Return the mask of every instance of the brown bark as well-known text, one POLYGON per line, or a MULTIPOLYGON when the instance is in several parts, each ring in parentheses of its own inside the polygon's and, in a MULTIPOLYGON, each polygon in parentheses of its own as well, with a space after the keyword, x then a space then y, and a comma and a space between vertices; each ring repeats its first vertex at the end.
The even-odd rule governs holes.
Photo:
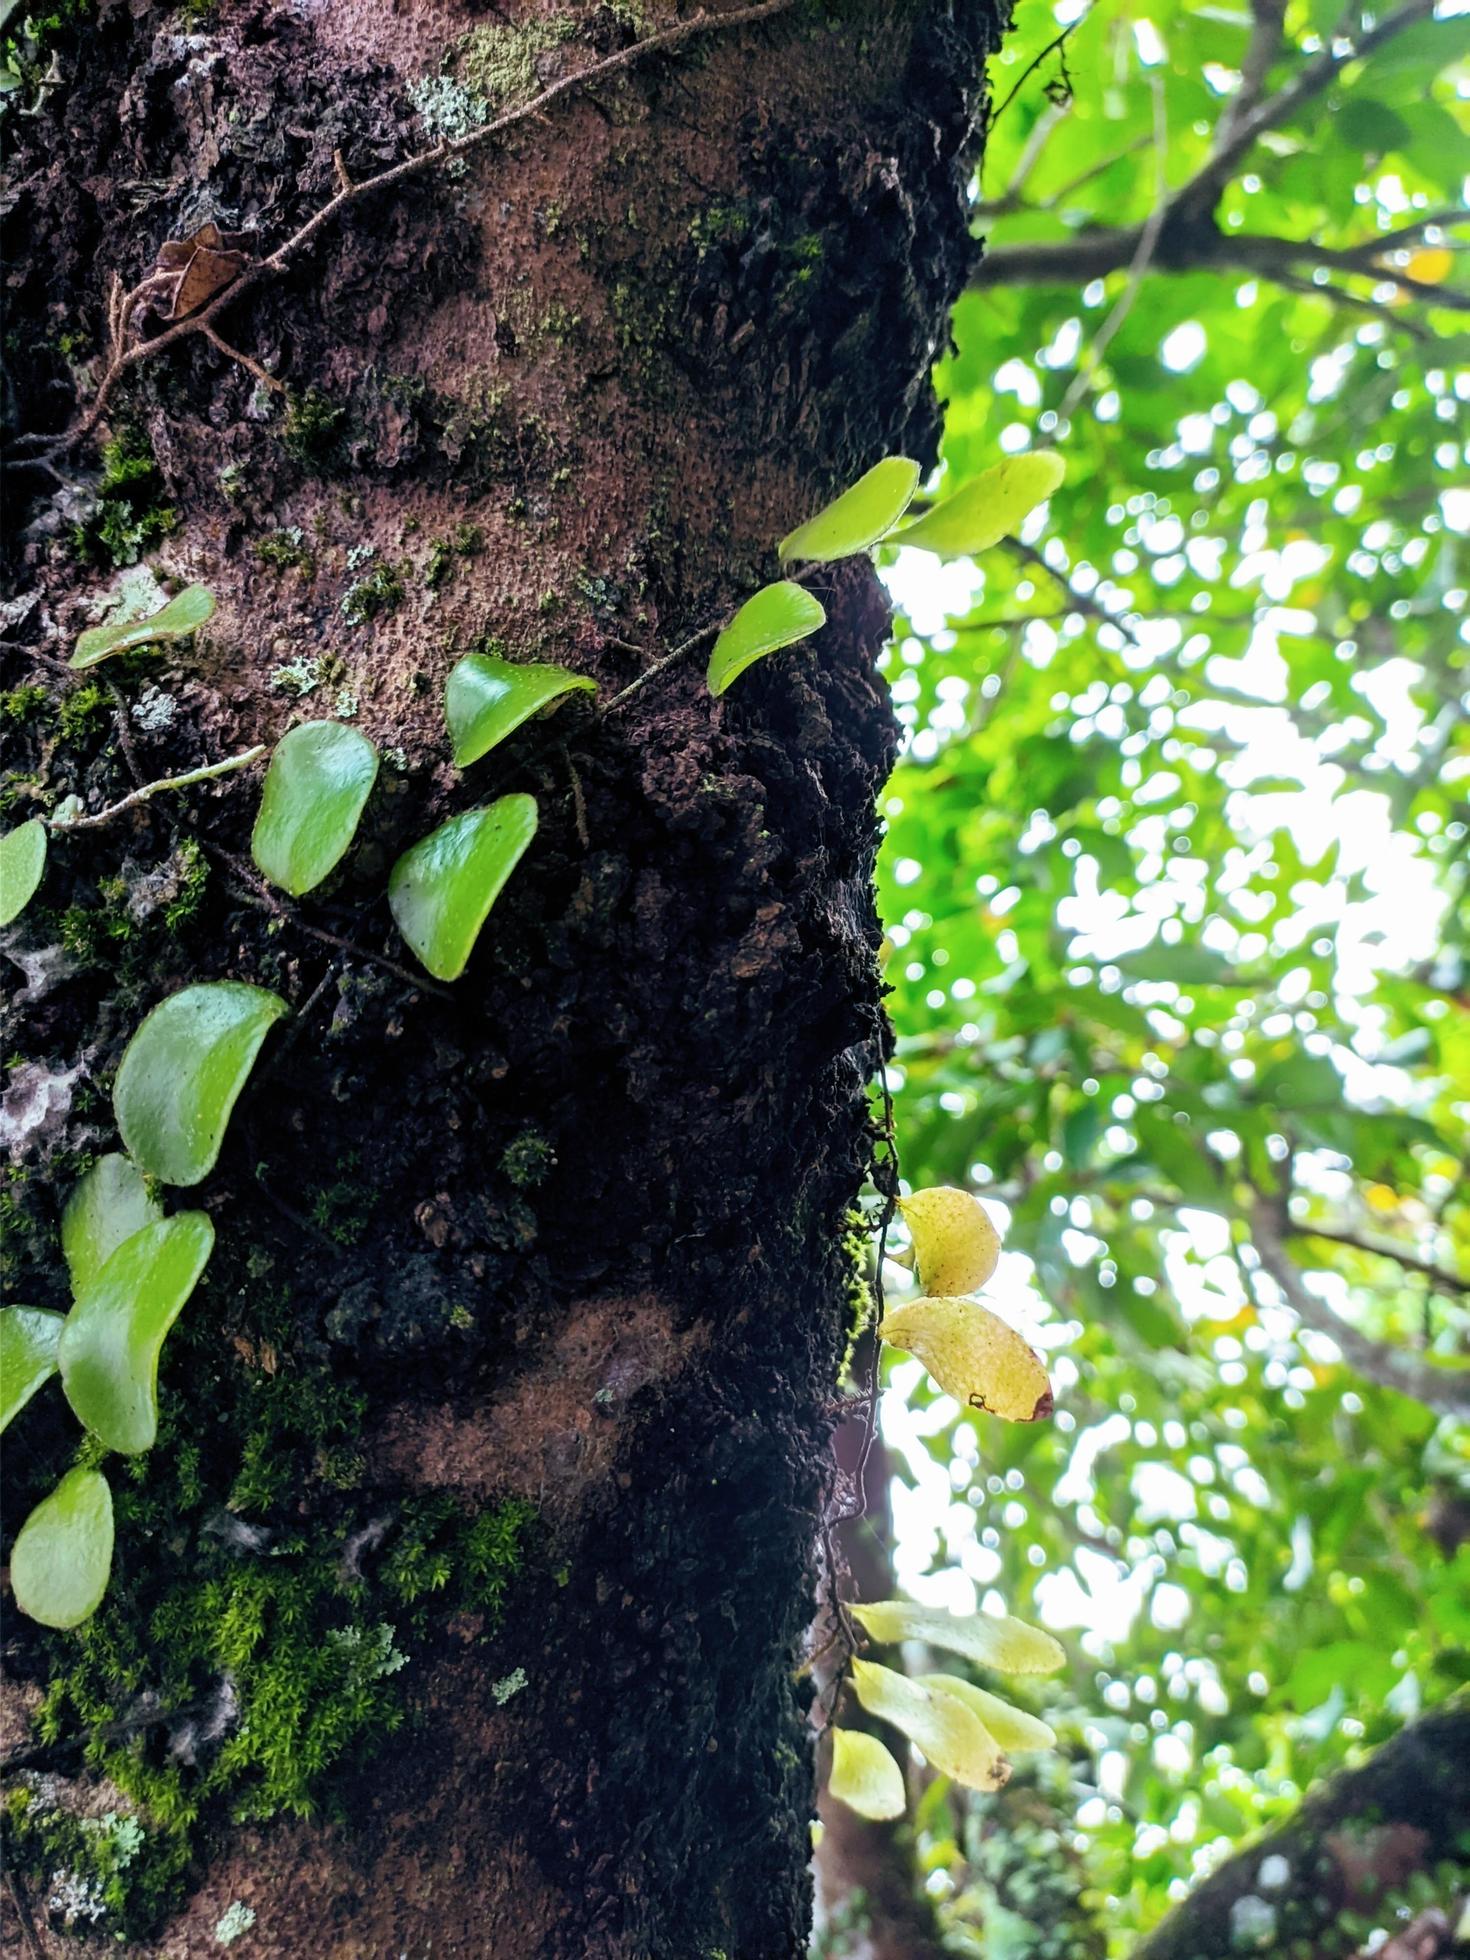
MULTIPOLYGON (((822 575, 829 628, 712 701, 694 659, 605 721, 583 706, 462 775, 449 767, 439 701, 452 662, 481 635, 595 677, 605 699, 774 573, 772 540, 886 451, 933 455, 929 367, 971 258, 964 198, 995 0, 799 1, 781 16, 635 65, 464 160, 355 205, 212 324, 254 369, 197 334, 131 369, 98 433, 147 432, 174 527, 143 545, 159 572, 214 588, 220 613, 196 644, 121 673, 122 715, 59 739, 45 722, 17 752, 16 817, 75 791, 91 806, 280 734, 305 673, 304 715, 357 705, 357 725, 394 752, 346 871, 300 904, 267 911, 242 871, 258 787, 245 775, 153 802, 54 850, 45 889, 7 944, 32 979, 5 1038, 49 1084, 46 1119, 23 1134, 18 1297, 65 1305, 54 1227, 80 1148, 112 1148, 107 1077, 143 1011, 185 981, 231 977, 276 987, 301 1014, 290 1050, 270 1049, 199 1201, 215 1216, 220 1249, 165 1354, 165 1431, 122 1494, 114 1587, 95 1624, 148 1632, 141 1678, 118 1686, 130 1734, 95 1741, 113 1773, 168 1762, 169 1589, 207 1573, 230 1600, 266 1544, 282 1566, 343 1547, 344 1595, 373 1584, 410 1504, 445 1493, 466 1510, 524 1498, 538 1518, 503 1616, 442 1615, 398 1674, 407 1726, 330 1786, 324 1818, 235 1822, 207 1800, 181 1905, 130 1952, 211 1954, 221 1912, 238 1900, 256 1913, 247 1953, 778 1960, 804 1948, 814 1761, 794 1666, 811 1612, 830 1404, 845 1333, 841 1230, 870 1149, 863 1090, 881 1038, 870 871, 893 727, 875 665, 887 611, 861 561, 822 575), (455 989, 409 986, 382 894, 393 855, 445 816, 514 786, 538 795, 542 827, 455 989), (316 1458, 236 1522, 245 1414, 298 1383, 304 1401, 361 1391, 362 1433, 316 1458), (210 871, 203 897, 165 930, 157 904, 76 956, 77 922, 125 903, 196 842, 210 871), (148 1534, 136 1522, 187 1452, 199 1499, 148 1534), (167 694, 172 718, 128 716, 146 682, 167 694)), ((531 90, 680 17, 677 5, 236 4, 197 19, 107 1, 62 47, 35 114, 12 122, 10 429, 62 430, 96 385, 71 336, 104 345, 108 280, 145 277, 163 245, 212 221, 258 256, 296 232, 336 189, 424 147, 410 89, 441 74, 531 90)), ((106 579, 70 557, 72 523, 98 536, 90 449, 18 479, 34 501, 15 545, 14 678, 65 692, 55 667, 106 579)), ((48 1404, 25 1431, 7 1530, 66 1461, 72 1435, 48 1404)), ((23 1706, 80 1651, 11 1618, 9 1660, 23 1706)), ((75 1710, 48 1767, 77 1771, 75 1710)), ((219 1744, 190 1716, 202 1779, 219 1744)))

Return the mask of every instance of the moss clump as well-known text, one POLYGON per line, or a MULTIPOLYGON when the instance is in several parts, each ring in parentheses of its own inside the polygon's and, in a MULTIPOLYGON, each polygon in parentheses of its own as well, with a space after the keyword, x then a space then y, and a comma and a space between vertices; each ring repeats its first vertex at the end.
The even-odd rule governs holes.
POLYGON ((475 556, 483 549, 483 531, 477 526, 467 522, 459 525, 449 537, 436 540, 433 544, 423 574, 423 584, 431 590, 436 590, 447 582, 458 560, 475 556))
POLYGON ((299 1311, 285 1291, 254 1284, 263 1305, 250 1332, 225 1345, 204 1314, 176 1332, 158 1444, 146 1456, 110 1465, 119 1545, 130 1560, 130 1585, 112 1588, 96 1616, 66 1636, 34 1630, 48 1682, 36 1725, 42 1742, 81 1742, 81 1757, 133 1803, 144 1843, 133 1867, 115 1876, 79 1860, 78 1819, 41 1820, 32 1802, 16 1802, 9 1828, 16 1862, 44 1883, 64 1851, 66 1865, 105 1893, 98 1931, 142 1939, 178 1897, 200 1834, 214 1818, 334 1815, 376 1751, 415 1721, 413 1688, 453 1616, 457 1638, 496 1629, 534 1514, 519 1500, 468 1512, 452 1495, 389 1496, 363 1488, 362 1430, 369 1398, 322 1367, 291 1365, 287 1343, 299 1311), (139 1708, 163 1711, 156 1721, 137 1723, 139 1708))
POLYGON ((145 548, 177 526, 178 509, 162 502, 165 485, 146 435, 135 429, 126 429, 103 447, 101 476, 95 508, 85 520, 73 527, 72 540, 76 556, 86 564, 124 566, 136 563, 145 548))
POLYGON ((282 572, 294 570, 309 578, 315 573, 315 558, 299 526, 272 531, 256 541, 252 547, 254 556, 263 565, 282 572))
POLYGON ((575 37, 576 23, 565 17, 553 19, 537 18, 519 26, 487 26, 474 29, 461 44, 458 63, 464 85, 495 109, 533 97, 545 86, 539 65, 542 59, 575 37))
POLYGON ((346 410, 313 385, 303 392, 290 397, 281 437, 288 454, 302 466, 324 475, 339 459, 346 410))
POLYGON ((532 1126, 524 1130, 507 1146, 500 1159, 500 1169, 518 1189, 532 1189, 543 1183, 556 1165, 556 1152, 550 1140, 539 1128, 532 1126))
POLYGON ((59 703, 56 715, 58 732, 64 742, 76 742, 86 740, 94 734, 109 712, 111 704, 102 686, 96 682, 88 682, 69 691, 59 703))
POLYGON ((0 695, 0 720, 12 726, 23 726, 40 712, 47 703, 48 697, 46 688, 36 685, 14 687, 0 695))
POLYGON ((340 611, 353 624, 362 624, 397 606, 404 597, 404 585, 400 573, 388 563, 382 563, 364 578, 354 582, 344 594, 340 602, 340 611))

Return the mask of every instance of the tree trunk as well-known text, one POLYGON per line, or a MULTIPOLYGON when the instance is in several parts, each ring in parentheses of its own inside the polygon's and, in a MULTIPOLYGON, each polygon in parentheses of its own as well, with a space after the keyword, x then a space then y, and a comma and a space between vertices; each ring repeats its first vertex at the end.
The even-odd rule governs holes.
MULTIPOLYGON (((799 0, 747 9, 613 69, 476 149, 350 204, 272 271, 121 377, 91 438, 18 480, 35 499, 10 567, 24 596, 7 616, 17 688, 7 823, 79 794, 89 809, 322 716, 353 718, 388 758, 355 850, 331 883, 296 903, 263 892, 247 864, 258 777, 161 795, 91 832, 54 836, 44 887, 4 943, 28 983, 11 1010, 6 1134, 18 1155, 7 1297, 65 1307, 57 1215, 85 1152, 114 1148, 109 1077, 144 1012, 184 983, 231 977, 275 988, 296 1010, 265 1050, 210 1179, 174 1200, 205 1206, 219 1234, 209 1273, 163 1350, 161 1440, 146 1457, 108 1460, 119 1530, 109 1597, 80 1633, 53 1636, 8 1616, 14 1706, 43 1719, 14 1755, 18 1941, 49 1951, 79 1895, 140 1955, 242 1953, 770 1960, 804 1950, 814 1763, 796 1665, 809 1619, 849 1282, 842 1237, 871 1146, 865 1090, 883 1041, 870 873, 894 727, 875 665, 888 613, 865 561, 822 575, 827 630, 711 699, 698 649, 608 716, 581 696, 464 774, 450 767, 441 710, 445 674, 474 644, 573 666, 609 698, 775 573, 773 540, 889 450, 932 459, 936 420, 927 374, 972 258, 964 201, 998 0, 799 0), (456 986, 415 983, 383 896, 393 857, 443 818, 513 787, 537 796, 541 826, 456 986), (119 562, 140 552, 161 576, 208 583, 220 610, 196 641, 71 679, 57 667, 119 562), (142 1847, 98 1864, 135 1805, 142 1847)), ((695 14, 671 0, 490 8, 430 0, 148 9, 109 1, 59 31, 11 128, 10 429, 62 429, 103 380, 109 283, 144 278, 163 244, 217 223, 235 275, 294 236, 337 192, 695 14)), ((52 1387, 11 1431, 8 1533, 72 1458, 77 1431, 52 1387)), ((160 288, 148 336, 190 299, 160 288)))

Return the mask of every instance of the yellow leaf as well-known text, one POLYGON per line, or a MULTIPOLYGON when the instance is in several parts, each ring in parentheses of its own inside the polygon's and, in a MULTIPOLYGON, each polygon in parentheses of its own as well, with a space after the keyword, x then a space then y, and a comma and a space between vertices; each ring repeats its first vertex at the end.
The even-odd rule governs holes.
POLYGON ((1002 1749, 1010 1753, 1052 1748, 1056 1741, 1055 1733, 1047 1723, 959 1677, 945 1674, 929 1674, 920 1677, 923 1684, 938 1688, 964 1702, 977 1716, 1002 1749))
POLYGON ((863 1817, 879 1821, 903 1814, 906 1798, 903 1774, 899 1764, 881 1741, 862 1731, 834 1730, 832 1764, 829 1782, 830 1793, 863 1817))
POLYGON ((968 1192, 954 1187, 932 1187, 898 1200, 898 1208, 911 1235, 920 1283, 928 1295, 947 1296, 969 1293, 984 1285, 995 1272, 1001 1245, 1000 1237, 981 1201, 968 1192))
POLYGON ((1050 1634, 1015 1618, 985 1614, 961 1615, 900 1600, 849 1605, 848 1610, 874 1639, 887 1645, 904 1639, 916 1639, 943 1650, 959 1653, 980 1665, 1013 1674, 1051 1673, 1065 1665, 1064 1648, 1050 1634))
POLYGON ((926 1686, 880 1664, 854 1660, 852 1668, 853 1686, 864 1708, 900 1729, 921 1751, 935 1769, 970 1788, 989 1792, 1002 1788, 1010 1776, 1010 1764, 979 1718, 959 1698, 926 1686))
POLYGON ((1045 1366, 1023 1338, 1000 1317, 971 1299, 951 1297, 922 1298, 889 1311, 879 1328, 880 1339, 917 1356, 942 1390, 969 1405, 1011 1421, 1028 1422, 1051 1415, 1053 1399, 1045 1366))
POLYGON ((1454 261, 1452 252, 1442 247, 1426 247, 1411 253, 1404 267, 1406 275, 1421 283, 1435 285, 1443 283, 1452 269, 1454 261))

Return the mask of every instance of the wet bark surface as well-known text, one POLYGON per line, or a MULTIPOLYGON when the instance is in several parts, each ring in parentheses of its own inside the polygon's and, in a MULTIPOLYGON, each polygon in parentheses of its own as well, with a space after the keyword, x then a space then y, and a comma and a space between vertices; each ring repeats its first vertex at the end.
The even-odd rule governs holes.
MULTIPOLYGON (((770 1958, 804 1949, 814 1765, 796 1667, 809 1621, 848 1288, 840 1242, 870 1151, 865 1088, 883 1041, 870 876, 894 727, 876 665, 887 609, 865 562, 820 577, 828 628, 711 700, 698 654, 606 719, 581 696, 464 774, 450 767, 440 705, 448 668, 473 644, 570 665, 611 695, 774 573, 773 539, 887 451, 933 458, 929 368, 972 257, 963 194, 996 9, 985 0, 810 7, 636 64, 467 160, 355 205, 219 325, 291 398, 197 335, 132 372, 98 433, 156 462, 130 502, 85 447, 13 488, 6 686, 47 690, 10 745, 7 822, 213 761, 313 715, 350 716, 389 756, 354 854, 321 892, 284 907, 253 883, 246 859, 259 779, 232 777, 54 845, 45 888, 3 945, 26 984, 9 1011, 7 1133, 19 1166, 12 1296, 64 1307, 55 1218, 85 1152, 115 1147, 107 1090, 124 1043, 148 1006, 189 980, 231 977, 276 988, 298 1012, 267 1052, 200 1201, 215 1219, 221 1249, 164 1356, 165 1427, 138 1489, 196 1462, 197 1507, 178 1516, 169 1558, 241 1571, 251 1546, 221 1539, 252 1397, 329 1383, 358 1398, 349 1468, 309 1461, 292 1489, 251 1500, 261 1542, 351 1544, 351 1585, 388 1553, 405 1502, 444 1495, 465 1512, 518 1500, 535 1516, 502 1616, 444 1613, 395 1677, 407 1723, 336 1782, 318 1817, 236 1823, 206 1805, 170 1914, 130 1951, 204 1954, 233 1902, 255 1911, 248 1952, 770 1958), (409 984, 383 897, 393 856, 443 817, 513 787, 537 795, 541 828, 454 989, 409 984), (203 579, 221 602, 209 630, 185 650, 137 657, 95 702, 54 666, 115 580, 112 539, 157 519, 136 548, 165 583, 203 579)), ((236 5, 185 15, 105 3, 57 48, 56 79, 11 127, 9 429, 62 428, 97 379, 108 281, 144 276, 164 243, 212 222, 247 255, 274 249, 333 194, 337 154, 356 180, 679 16, 670 6, 236 5)), ((52 1408, 26 1430, 8 1532, 66 1462, 75 1436, 52 1408)), ((151 1612, 169 1534, 129 1538, 123 1505, 111 1612, 151 1612)), ((68 1663, 70 1648, 11 1617, 7 1658, 22 1713, 68 1663)), ((118 1686, 139 1761, 173 1746, 142 1678, 118 1686)), ((66 1725, 46 1769, 87 1802, 66 1725)), ((55 1938, 42 1886, 30 1900, 31 1937, 55 1938)))

